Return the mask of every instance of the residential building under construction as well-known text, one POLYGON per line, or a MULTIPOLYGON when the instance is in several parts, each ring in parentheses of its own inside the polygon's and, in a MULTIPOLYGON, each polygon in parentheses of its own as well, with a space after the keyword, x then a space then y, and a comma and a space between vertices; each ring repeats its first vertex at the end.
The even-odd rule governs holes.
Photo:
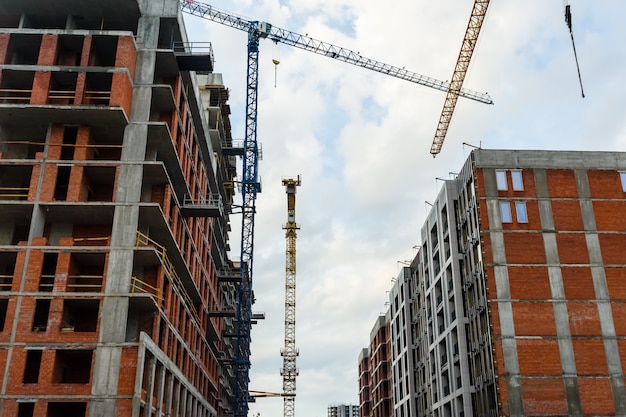
POLYGON ((208 43, 200 51, 189 46, 178 0, 62 0, 51 2, 35 0, 0 0, 0 243, 0 417, 156 416, 221 416, 233 414, 234 307, 239 269, 228 257, 229 214, 234 195, 235 153, 230 134, 228 94, 219 74, 213 74, 213 57, 208 43))
POLYGON ((359 358, 359 407, 361 417, 390 417, 393 412, 393 406, 391 362, 390 317, 388 313, 379 315, 370 333, 370 345, 361 351, 359 358))
POLYGON ((395 416, 545 416, 582 415, 605 416, 626 415, 626 395, 623 370, 626 365, 626 326, 623 318, 626 307, 626 216, 626 153, 612 152, 508 151, 474 150, 458 174, 446 181, 422 228, 419 249, 410 266, 410 274, 397 278, 390 296, 395 416), (410 360, 401 363, 403 329, 409 338, 410 360), (398 391, 405 373, 415 380, 407 386, 414 392, 398 391), (398 318, 409 312, 404 328, 398 318), (403 294, 409 309, 401 303, 403 294), (399 290, 408 284, 409 292, 399 290))

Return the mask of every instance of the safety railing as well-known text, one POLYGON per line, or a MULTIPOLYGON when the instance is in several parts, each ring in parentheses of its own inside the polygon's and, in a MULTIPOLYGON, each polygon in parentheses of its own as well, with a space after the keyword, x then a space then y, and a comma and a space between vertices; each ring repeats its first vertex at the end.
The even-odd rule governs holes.
POLYGON ((0 187, 0 199, 16 199, 20 200, 28 198, 29 191, 29 187, 0 187))
POLYGON ((55 275, 53 274, 42 274, 40 280, 39 287, 39 291, 44 292, 52 292, 54 287, 55 275))
MULTIPOLYGON (((0 88, 0 102, 8 103, 30 101, 32 96, 33 89, 16 89, 0 88)), ((100 105, 106 106, 109 105, 111 95, 111 91, 86 90, 83 94, 83 100, 85 104, 100 105)), ((59 101, 66 101, 68 105, 73 103, 78 93, 74 90, 49 90, 47 98, 48 102, 52 103, 59 104, 59 101)))
POLYGON ((32 90, 18 89, 9 89, 5 88, 0 90, 0 102, 6 103, 30 101, 32 93, 32 90))
POLYGON ((136 277, 132 277, 131 284, 131 293, 135 294, 135 293, 139 292, 147 294, 153 296, 158 306, 161 306, 163 302, 163 297, 162 290, 141 280, 136 277))
POLYGON ((69 292, 99 292, 102 290, 102 286, 104 275, 68 275, 68 281, 66 287, 69 292))
POLYGON ((77 237, 73 238, 74 245, 85 246, 109 246, 110 240, 110 236, 104 236, 100 237, 77 237))
POLYGON ((1 274, 0 275, 0 291, 10 291, 12 287, 12 285, 13 275, 1 274))
POLYGON ((136 247, 153 247, 158 255, 166 276, 176 291, 179 297, 183 299, 188 307, 191 314, 198 324, 201 323, 196 309, 188 293, 174 267, 167 255, 166 248, 143 233, 137 230, 136 247))

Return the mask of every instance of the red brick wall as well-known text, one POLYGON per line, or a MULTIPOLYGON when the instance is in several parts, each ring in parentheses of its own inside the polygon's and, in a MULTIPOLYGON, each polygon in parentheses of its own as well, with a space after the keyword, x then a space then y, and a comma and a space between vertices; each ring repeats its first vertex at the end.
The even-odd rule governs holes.
POLYGON ((566 299, 571 300, 590 300, 595 299, 595 291, 590 268, 586 267, 562 267, 561 272, 566 299))
POLYGON ((521 336, 556 336, 556 326, 554 318, 554 312, 552 303, 548 302, 524 302, 520 303, 513 303, 512 307, 515 331, 515 334, 521 336))
POLYGON ((569 302, 567 305, 570 329, 571 336, 587 336, 592 335, 601 336, 600 320, 596 303, 586 302, 569 302))
POLYGON ((10 35, 9 33, 1 33, 0 36, 0 65, 5 64, 6 59, 8 50, 10 35))
MULTIPOLYGON (((532 171, 523 170, 525 191, 519 193, 510 190, 497 192, 500 198, 527 199, 529 224, 503 224, 504 239, 514 324, 516 335, 541 337, 530 339, 518 338, 516 342, 522 387, 525 415, 564 415, 568 413, 563 380, 560 353, 557 340, 553 305, 532 171)), ((589 264, 589 252, 585 235, 575 172, 569 169, 548 169, 546 173, 553 215, 564 290, 567 301, 567 309, 582 406, 585 415, 615 415, 614 402, 608 376, 608 368, 594 285, 589 264)), ((595 200, 593 204, 596 225, 600 231, 599 238, 603 262, 616 267, 605 267, 606 277, 617 338, 626 336, 626 267, 626 237, 623 233, 626 229, 626 197, 617 171, 587 171, 593 199, 619 199, 619 201, 595 200)), ((508 389, 504 376, 508 371, 504 365, 498 304, 490 301, 490 321, 494 337, 494 352, 498 391, 503 415, 509 414, 508 389)), ((493 267, 492 242, 488 233, 483 233, 481 238, 489 299, 497 299, 493 267)), ((476 169, 477 194, 479 198, 479 222, 485 230, 489 225, 483 178, 484 171, 476 169)), ((626 370, 626 342, 618 339, 622 365, 626 370)))
POLYGON ((506 250, 506 261, 510 264, 546 264, 546 259, 542 233, 504 233, 504 243, 506 250))
POLYGON ((509 284, 512 299, 539 300, 551 299, 551 290, 547 268, 540 266, 513 266, 508 268, 509 284), (534 285, 529 285, 530 281, 534 285))
POLYGON ((549 415, 567 415, 568 411, 564 384, 562 378, 523 378, 522 383, 523 389, 522 393, 523 397, 525 414, 530 416, 549 415))
POLYGON ((550 169, 546 171, 547 182, 549 194, 551 198, 576 198, 578 194, 575 174, 573 170, 557 169, 550 169))
POLYGON ((578 377, 578 383, 580 394, 582 407, 584 415, 588 416, 597 415, 602 415, 606 416, 615 415, 615 411, 611 386, 608 377, 578 377))
POLYGON ((622 186, 619 173, 613 170, 591 170, 587 172, 591 194, 595 198, 611 198, 624 199, 626 194, 622 190, 622 186))
POLYGON ((556 230, 565 231, 580 231, 584 230, 582 214, 580 207, 580 202, 576 200, 552 200, 551 203, 553 213, 554 225, 556 230))

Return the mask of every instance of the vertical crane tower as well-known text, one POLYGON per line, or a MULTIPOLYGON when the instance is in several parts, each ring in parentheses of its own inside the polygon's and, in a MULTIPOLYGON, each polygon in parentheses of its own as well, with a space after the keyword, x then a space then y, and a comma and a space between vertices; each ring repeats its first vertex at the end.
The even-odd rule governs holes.
POLYGON ((295 207, 296 187, 301 185, 301 180, 299 175, 297 178, 286 178, 282 180, 287 196, 287 223, 282 227, 285 231, 286 243, 285 294, 285 324, 284 347, 281 351, 283 359, 283 366, 281 373, 283 380, 284 412, 284 417, 294 417, 296 385, 296 379, 298 372, 296 365, 296 359, 299 353, 295 345, 296 315, 296 244, 297 232, 300 228, 295 221, 295 207))
MULTIPOLYGON (((179 0, 182 12, 205 19, 248 33, 245 133, 243 151, 243 164, 241 185, 242 233, 241 239, 240 270, 241 280, 237 295, 237 314, 236 329, 234 399, 233 417, 246 417, 248 413, 249 390, 250 346, 253 295, 252 286, 254 231, 256 208, 256 195, 262 190, 258 177, 258 166, 259 148, 257 140, 257 111, 259 40, 264 39, 288 45, 373 71, 445 92, 450 90, 452 84, 426 76, 362 56, 360 53, 271 25, 267 22, 253 21, 195 0, 179 0)), ((458 96, 486 104, 493 104, 492 98, 487 94, 462 88, 458 92, 458 96)))

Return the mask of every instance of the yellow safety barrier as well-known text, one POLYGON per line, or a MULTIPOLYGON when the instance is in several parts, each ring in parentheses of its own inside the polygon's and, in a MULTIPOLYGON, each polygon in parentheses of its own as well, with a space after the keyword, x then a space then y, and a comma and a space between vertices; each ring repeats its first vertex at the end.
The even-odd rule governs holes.
POLYGON ((196 320, 199 325, 201 323, 196 309, 188 293, 176 271, 173 265, 167 256, 165 247, 141 232, 137 231, 136 247, 144 247, 149 246, 154 247, 159 257, 166 276, 174 288, 189 308, 192 315, 196 320))
POLYGON ((137 289, 140 292, 148 294, 152 296, 156 299, 158 305, 161 306, 163 301, 162 291, 156 287, 153 286, 135 277, 132 277, 131 286, 131 293, 135 294, 137 289))

